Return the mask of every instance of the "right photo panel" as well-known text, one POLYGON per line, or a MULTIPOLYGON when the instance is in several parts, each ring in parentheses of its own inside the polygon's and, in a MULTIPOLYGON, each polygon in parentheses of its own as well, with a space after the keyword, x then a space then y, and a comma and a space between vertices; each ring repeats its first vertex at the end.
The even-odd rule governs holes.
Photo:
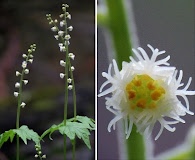
POLYGON ((97 100, 97 160, 174 160, 195 159, 195 118, 194 114, 195 110, 195 47, 195 4, 194 0, 183 1, 179 0, 168 1, 152 0, 148 1, 138 0, 97 0, 97 100))

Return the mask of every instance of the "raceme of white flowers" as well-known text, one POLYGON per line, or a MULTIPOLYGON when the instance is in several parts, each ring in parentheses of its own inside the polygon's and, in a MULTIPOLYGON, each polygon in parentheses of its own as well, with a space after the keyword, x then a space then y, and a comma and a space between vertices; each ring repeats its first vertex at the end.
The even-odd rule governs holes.
MULTIPOLYGON (((19 90, 14 92, 14 96, 16 97, 20 96, 20 95, 22 91, 22 87, 24 83, 25 86, 28 82, 28 80, 24 79, 24 75, 30 74, 28 73, 30 72, 28 68, 27 69, 28 63, 32 63, 33 61, 33 57, 32 53, 35 51, 36 47, 36 46, 34 43, 33 46, 32 44, 28 50, 28 54, 24 54, 21 56, 25 59, 24 60, 22 63, 22 72, 16 71, 16 75, 17 77, 20 76, 20 81, 15 83, 15 88, 19 90)), ((26 104, 24 102, 20 102, 21 104, 19 105, 23 108, 24 108, 26 104)), ((21 101, 21 99, 19 98, 20 100, 18 101, 21 101)))
MULTIPOLYGON (((67 56, 68 60, 60 60, 60 65, 63 67, 67 67, 70 69, 68 70, 72 72, 75 70, 74 66, 71 66, 70 60, 74 60, 75 59, 75 55, 73 53, 69 53, 68 48, 69 44, 70 46, 70 41, 71 37, 69 33, 70 32, 74 29, 73 28, 72 26, 68 26, 67 21, 67 19, 71 20, 71 16, 69 12, 67 12, 67 8, 70 7, 66 4, 63 4, 62 7, 62 11, 65 12, 59 15, 61 16, 59 16, 61 19, 59 23, 59 28, 58 25, 58 21, 57 19, 53 20, 51 17, 51 14, 48 14, 46 15, 50 25, 52 25, 51 30, 57 35, 54 35, 55 39, 59 41, 58 45, 60 50, 60 52, 67 54, 67 56), (67 64, 69 65, 66 65, 67 64)), ((62 80, 65 76, 68 83, 68 90, 72 90, 73 87, 71 83, 72 81, 72 79, 68 77, 66 77, 66 73, 60 73, 60 77, 62 80)))
POLYGON ((192 78, 190 77, 187 84, 182 83, 183 71, 177 71, 175 67, 170 67, 168 61, 170 59, 170 55, 162 59, 158 60, 157 59, 159 55, 163 55, 166 51, 159 51, 158 49, 154 49, 151 45, 148 45, 152 53, 152 57, 149 57, 144 49, 140 47, 137 50, 133 49, 134 54, 138 60, 137 60, 130 56, 131 63, 123 62, 121 71, 119 71, 117 64, 115 60, 113 60, 113 64, 109 64, 108 73, 104 72, 101 75, 107 79, 101 86, 100 91, 99 97, 108 95, 108 97, 105 97, 106 101, 106 108, 116 116, 109 122, 108 129, 110 133, 112 125, 114 130, 115 128, 116 122, 123 119, 125 124, 125 128, 126 140, 130 135, 133 124, 136 125, 138 132, 145 135, 147 138, 151 134, 154 126, 158 121, 161 127, 158 133, 155 138, 156 141, 160 136, 165 128, 169 131, 174 132, 176 128, 171 126, 180 122, 185 123, 185 122, 181 117, 187 114, 194 115, 194 113, 189 110, 189 102, 187 96, 190 95, 195 95, 195 91, 188 90, 189 87, 192 80, 192 78), (112 73, 112 68, 113 66, 114 73, 112 73), (106 87, 109 83, 110 87, 106 87))

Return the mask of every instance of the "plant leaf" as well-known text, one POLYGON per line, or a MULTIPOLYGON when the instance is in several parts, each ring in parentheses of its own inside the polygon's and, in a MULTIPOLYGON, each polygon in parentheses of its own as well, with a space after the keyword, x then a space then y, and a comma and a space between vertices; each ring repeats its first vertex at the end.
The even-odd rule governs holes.
POLYGON ((8 130, 10 131, 6 131, 0 135, 0 148, 1 148, 3 144, 7 141, 8 141, 9 138, 11 142, 12 142, 15 135, 15 132, 12 130, 8 130))
POLYGON ((22 126, 18 129, 14 129, 13 131, 23 140, 25 144, 27 144, 27 140, 32 140, 36 143, 35 144, 39 145, 40 139, 39 135, 31 129, 28 128, 28 126, 24 125, 22 126))

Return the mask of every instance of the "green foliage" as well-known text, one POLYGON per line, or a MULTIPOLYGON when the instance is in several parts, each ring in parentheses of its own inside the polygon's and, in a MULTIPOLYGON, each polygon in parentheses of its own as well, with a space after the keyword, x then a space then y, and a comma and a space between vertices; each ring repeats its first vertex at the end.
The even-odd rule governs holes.
POLYGON ((13 140, 16 133, 21 139, 22 139, 25 144, 27 144, 27 140, 33 140, 37 146, 38 144, 39 146, 40 139, 39 135, 31 129, 29 129, 26 125, 22 125, 19 129, 11 129, 8 131, 6 131, 0 135, 0 146, 1 148, 3 144, 10 139, 11 143, 13 140))
POLYGON ((42 134, 41 139, 43 139, 48 133, 51 140, 51 135, 53 132, 58 130, 62 135, 66 135, 70 140, 74 140, 76 136, 80 139, 82 139, 89 149, 91 149, 90 140, 89 141, 90 132, 91 130, 95 130, 95 127, 94 120, 91 119, 85 116, 76 116, 76 119, 72 118, 67 120, 66 123, 66 125, 64 125, 64 122, 61 123, 57 125, 53 125, 42 134))

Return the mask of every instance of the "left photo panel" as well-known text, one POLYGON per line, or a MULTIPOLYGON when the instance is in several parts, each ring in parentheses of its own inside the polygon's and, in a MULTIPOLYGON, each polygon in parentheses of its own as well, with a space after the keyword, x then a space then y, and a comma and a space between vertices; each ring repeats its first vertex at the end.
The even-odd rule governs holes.
POLYGON ((0 160, 31 160, 35 159, 62 160, 95 160, 95 132, 96 128, 95 115, 95 63, 96 59, 95 52, 95 1, 87 0, 83 0, 82 3, 78 0, 64 0, 52 1, 40 0, 28 1, 14 0, 6 1, 4 0, 0 2, 0 100, 0 160))

